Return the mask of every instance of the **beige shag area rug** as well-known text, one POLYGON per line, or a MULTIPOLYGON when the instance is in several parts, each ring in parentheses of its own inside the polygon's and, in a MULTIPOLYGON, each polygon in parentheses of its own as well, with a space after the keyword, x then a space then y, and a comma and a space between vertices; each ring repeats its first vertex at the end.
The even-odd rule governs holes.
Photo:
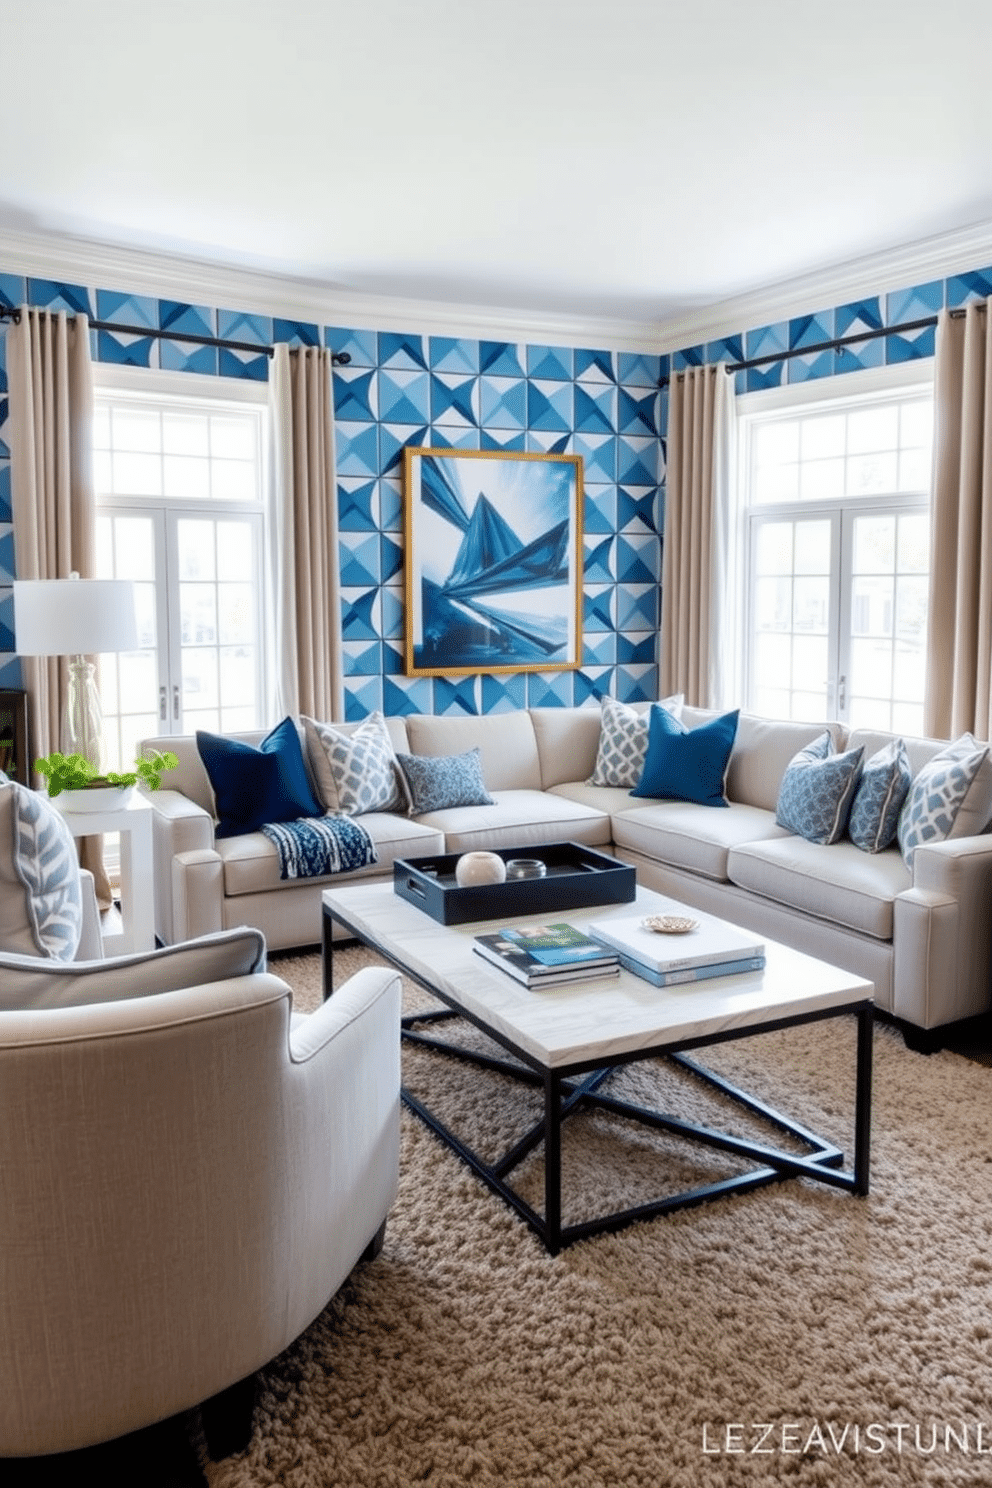
MULTIPOLYGON (((657 1488, 764 1483, 895 1485, 992 1484, 992 1072, 953 1054, 912 1055, 892 1029, 876 1029, 872 1195, 862 1200, 803 1181, 784 1183, 582 1243, 552 1259, 520 1221, 408 1112, 404 1112, 400 1189, 380 1258, 358 1268, 318 1321, 262 1373, 253 1439, 246 1453, 204 1468, 211 1488, 403 1488, 424 1482, 435 1488, 657 1488)), ((759 1037, 699 1056, 850 1150, 855 1028, 846 1020, 759 1037)), ((568 1217, 731 1170, 723 1158, 700 1159, 664 1138, 596 1114, 568 1122, 564 1154, 568 1217)), ((496 1151, 536 1110, 535 1099, 502 1078, 408 1049, 403 1077, 446 1109, 483 1146, 496 1151)), ((717 1116, 732 1129, 762 1130, 719 1105, 697 1082, 658 1063, 620 1076, 626 1089, 697 1118, 717 1116)), ((319 957, 273 957, 305 1010, 319 999, 319 957)), ((540 1201, 540 1154, 520 1178, 528 1197, 540 1201)), ((339 951, 338 974, 363 964, 364 951, 339 951)))

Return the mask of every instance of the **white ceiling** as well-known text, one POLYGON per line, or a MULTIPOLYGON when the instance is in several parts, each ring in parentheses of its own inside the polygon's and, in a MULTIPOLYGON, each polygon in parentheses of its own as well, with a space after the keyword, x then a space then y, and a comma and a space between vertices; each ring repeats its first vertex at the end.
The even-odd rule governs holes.
POLYGON ((987 75, 988 0, 493 0, 171 0, 154 7, 130 0, 0 0, 5 67, 0 102, 0 230, 71 237, 311 280, 330 291, 655 324, 835 265, 992 221, 992 94, 987 75))

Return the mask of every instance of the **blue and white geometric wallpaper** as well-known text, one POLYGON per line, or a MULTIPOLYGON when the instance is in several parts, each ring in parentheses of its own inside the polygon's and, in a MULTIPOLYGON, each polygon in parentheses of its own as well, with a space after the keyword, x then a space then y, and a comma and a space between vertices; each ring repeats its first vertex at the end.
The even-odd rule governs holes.
MULTIPOLYGON (((228 338, 260 349, 237 351, 121 332, 93 332, 93 356, 100 361, 265 381, 270 363, 263 348, 276 341, 327 346, 352 357, 334 376, 347 717, 356 719, 371 711, 444 713, 501 711, 529 705, 593 705, 604 692, 629 701, 657 696, 667 393, 658 380, 687 366, 772 355, 774 360, 736 375, 739 393, 934 355, 934 328, 886 335, 840 350, 802 352, 826 340, 914 321, 992 294, 992 266, 759 326, 666 355, 402 333, 312 323, 0 273, 0 303, 82 311, 100 321, 228 338), (585 556, 583 660, 577 672, 484 675, 461 678, 408 678, 403 675, 403 560, 401 450, 407 445, 581 453, 585 472, 584 540, 585 556)), ((13 638, 11 582, 14 576, 4 327, 0 326, 0 687, 21 685, 13 638)))
MULTIPOLYGON (((669 359, 640 353, 411 334, 300 322, 0 273, 0 302, 85 312, 92 318, 124 325, 215 335, 260 346, 257 354, 109 331, 93 332, 93 356, 102 361, 265 381, 270 363, 262 348, 275 341, 326 346, 352 358, 334 374, 346 706, 352 720, 370 712, 479 713, 533 706, 594 705, 604 692, 628 701, 657 697, 659 597, 664 486, 662 418, 667 395, 658 389, 669 359), (577 671, 410 679, 403 675, 403 574, 402 449, 408 445, 561 452, 583 455, 585 577, 582 667, 577 671)), ((0 651, 12 653, 12 558, 6 382, 0 333, 0 651)), ((19 686, 19 665, 11 654, 0 656, 0 685, 19 686)))
POLYGON ((863 369, 933 357, 935 345, 935 328, 932 324, 907 333, 894 329, 906 323, 929 319, 943 308, 956 308, 992 295, 992 267, 986 267, 794 317, 678 350, 671 355, 672 370, 676 372, 691 366, 770 357, 762 366, 736 372, 736 392, 742 393, 829 377, 863 369), (892 334, 875 334, 872 339, 837 349, 803 352, 803 347, 814 347, 832 339, 855 336, 861 331, 881 332, 892 326, 892 334), (777 360, 774 353, 787 351, 790 355, 777 360))

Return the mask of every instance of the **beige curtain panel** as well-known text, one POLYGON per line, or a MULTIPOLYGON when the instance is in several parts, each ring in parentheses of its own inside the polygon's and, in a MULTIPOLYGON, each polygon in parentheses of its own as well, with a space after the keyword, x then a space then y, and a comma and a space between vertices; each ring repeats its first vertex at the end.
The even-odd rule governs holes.
POLYGON ((273 547, 271 578, 276 626, 274 663, 277 680, 277 710, 284 713, 304 713, 323 721, 343 719, 344 703, 331 352, 318 348, 293 349, 276 344, 270 381, 270 404, 273 416, 273 459, 276 542, 273 547))
POLYGON ((722 365, 688 369, 670 383, 661 616, 661 695, 683 692, 687 703, 697 706, 723 706, 723 649, 727 626, 728 576, 724 571, 733 537, 728 530, 734 383, 722 365))
POLYGON ((928 635, 924 730, 930 736, 951 738, 969 730, 984 741, 992 737, 992 346, 987 309, 992 300, 970 304, 963 315, 941 311, 936 331, 935 408, 928 635))
MULTIPOLYGON (((19 579, 67 579, 74 570, 83 578, 95 578, 95 495, 92 471, 93 388, 87 317, 22 308, 19 321, 10 326, 7 337, 7 367, 12 429, 11 462, 13 520, 16 574, 19 579)), ((64 658, 23 657, 20 664, 28 695, 33 758, 60 748, 62 716, 67 686, 67 664, 64 658)), ((106 908, 111 903, 111 890, 102 863, 102 838, 86 838, 81 844, 80 859, 94 874, 99 902, 106 908)))

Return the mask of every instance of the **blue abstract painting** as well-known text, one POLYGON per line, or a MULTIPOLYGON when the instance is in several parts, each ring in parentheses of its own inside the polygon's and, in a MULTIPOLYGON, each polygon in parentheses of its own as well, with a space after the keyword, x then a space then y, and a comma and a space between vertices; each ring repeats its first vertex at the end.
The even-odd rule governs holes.
POLYGON ((409 446, 404 449, 406 548, 406 668, 408 676, 577 668, 581 660, 582 459, 577 455, 419 448, 409 446))

